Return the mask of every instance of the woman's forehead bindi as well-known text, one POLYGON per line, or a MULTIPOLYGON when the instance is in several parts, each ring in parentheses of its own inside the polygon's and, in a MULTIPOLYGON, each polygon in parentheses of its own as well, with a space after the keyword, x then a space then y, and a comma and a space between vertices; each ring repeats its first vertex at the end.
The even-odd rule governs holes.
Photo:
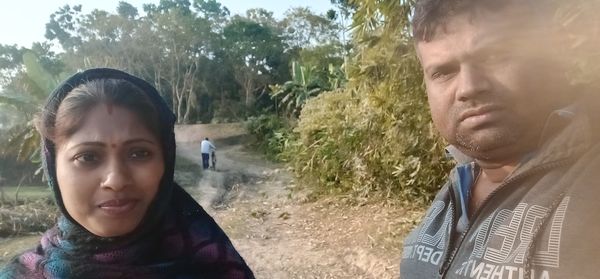
POLYGON ((108 102, 104 105, 106 105, 107 113, 110 115, 112 115, 113 109, 113 104, 110 102, 108 102))

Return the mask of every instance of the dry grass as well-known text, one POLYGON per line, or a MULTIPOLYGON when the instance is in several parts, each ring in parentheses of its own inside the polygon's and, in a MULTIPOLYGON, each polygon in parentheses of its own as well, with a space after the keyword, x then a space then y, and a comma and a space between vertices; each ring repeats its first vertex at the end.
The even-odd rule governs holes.
POLYGON ((47 186, 24 186, 19 188, 15 186, 3 186, 3 195, 0 200, 0 237, 7 237, 40 233, 51 227, 55 222, 58 212, 54 203, 51 197, 51 192, 47 186))
POLYGON ((13 204, 18 200, 19 203, 27 202, 27 201, 47 198, 51 197, 51 192, 48 186, 23 186, 19 187, 15 186, 2 186, 0 190, 0 204, 4 204, 8 203, 13 204))
POLYGON ((46 230, 55 224, 58 213, 58 211, 54 203, 50 198, 46 197, 47 198, 34 199, 24 203, 5 203, 0 206, 0 237, 7 237, 19 235, 23 235, 42 232, 46 230))

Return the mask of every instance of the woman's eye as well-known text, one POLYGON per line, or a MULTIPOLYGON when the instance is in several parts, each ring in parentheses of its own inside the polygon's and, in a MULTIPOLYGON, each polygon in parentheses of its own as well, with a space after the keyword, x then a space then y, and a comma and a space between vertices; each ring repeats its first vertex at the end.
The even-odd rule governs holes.
POLYGON ((151 156, 151 152, 147 150, 143 150, 134 150, 131 152, 129 157, 132 159, 137 160, 144 160, 150 157, 151 156))
POLYGON ((91 164, 99 161, 99 156, 93 153, 89 152, 86 152, 76 155, 74 158, 77 162, 85 164, 91 164))

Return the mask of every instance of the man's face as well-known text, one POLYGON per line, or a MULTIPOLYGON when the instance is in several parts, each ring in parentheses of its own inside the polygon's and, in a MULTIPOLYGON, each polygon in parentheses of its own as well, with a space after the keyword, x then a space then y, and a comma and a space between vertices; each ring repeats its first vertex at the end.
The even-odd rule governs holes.
POLYGON ((547 54, 552 46, 543 44, 548 34, 537 28, 528 28, 514 18, 521 15, 507 11, 496 13, 482 12, 474 14, 458 14, 448 19, 447 23, 436 30, 435 36, 429 41, 417 42, 417 52, 423 67, 428 98, 434 123, 443 137, 467 154, 477 159, 504 163, 518 161, 523 155, 536 147, 546 119, 551 111, 565 105, 564 96, 575 92, 565 92, 567 84, 563 73, 547 54))

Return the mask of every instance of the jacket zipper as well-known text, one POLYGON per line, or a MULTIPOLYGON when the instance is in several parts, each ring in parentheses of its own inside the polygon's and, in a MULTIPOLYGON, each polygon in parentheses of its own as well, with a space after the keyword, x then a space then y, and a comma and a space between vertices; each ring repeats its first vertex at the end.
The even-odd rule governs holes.
MULTIPOLYGON (((448 248, 453 247, 454 239, 453 235, 454 229, 457 225, 455 208, 456 204, 454 189, 451 183, 449 187, 449 192, 451 199, 452 204, 448 207, 451 213, 451 229, 449 235, 448 245, 447 246, 448 248)), ((454 251, 450 252, 447 248, 443 256, 444 261, 442 263, 439 270, 439 275, 444 276, 445 271, 448 267, 450 262, 448 260, 450 256, 454 251)), ((454 250, 458 248, 453 248, 454 250)))
MULTIPOLYGON (((528 177, 539 172, 556 168, 567 164, 571 159, 567 158, 537 166, 509 179, 501 184, 486 197, 472 217, 466 230, 460 235, 458 245, 453 248, 451 253, 447 253, 443 263, 439 271, 440 278, 445 278, 450 267, 460 247, 461 247, 465 237, 470 231, 474 222, 491 198, 498 192, 510 184, 528 177)), ((450 247, 453 242, 452 234, 450 234, 450 239, 448 247, 450 247)), ((455 227, 454 220, 454 207, 452 207, 453 227, 455 227)), ((454 200, 454 196, 452 196, 453 202, 454 200)))

